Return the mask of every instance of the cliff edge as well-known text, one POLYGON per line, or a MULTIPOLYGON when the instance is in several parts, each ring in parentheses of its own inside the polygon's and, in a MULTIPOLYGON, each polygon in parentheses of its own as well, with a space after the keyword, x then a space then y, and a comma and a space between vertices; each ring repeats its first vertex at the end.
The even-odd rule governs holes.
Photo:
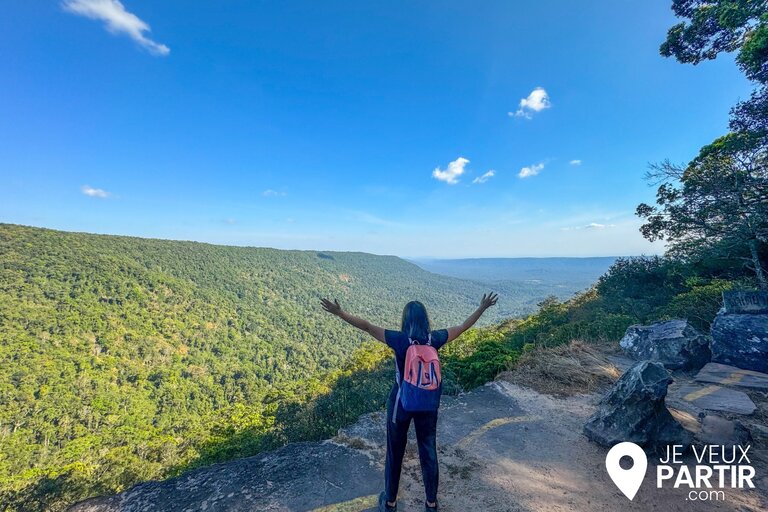
MULTIPOLYGON (((437 433, 441 468, 440 499, 443 512, 474 510, 509 511, 547 511, 620 510, 624 512, 660 509, 683 512, 698 511, 755 511, 767 509, 764 493, 768 486, 765 467, 757 468, 757 491, 726 491, 726 501, 690 503, 685 489, 656 489, 654 467, 651 461, 642 487, 633 501, 627 500, 611 482, 604 468, 606 450, 588 441, 580 432, 600 397, 600 392, 555 398, 501 379, 468 393, 444 399, 437 433)), ((143 483, 115 496, 92 498, 71 507, 72 512, 219 511, 270 511, 359 512, 373 509, 383 484, 382 468, 384 459, 385 423, 383 412, 366 415, 329 441, 293 444, 269 453, 195 470, 168 481, 143 483)), ((424 499, 416 447, 409 445, 404 464, 400 495, 400 510, 419 510, 424 499)))

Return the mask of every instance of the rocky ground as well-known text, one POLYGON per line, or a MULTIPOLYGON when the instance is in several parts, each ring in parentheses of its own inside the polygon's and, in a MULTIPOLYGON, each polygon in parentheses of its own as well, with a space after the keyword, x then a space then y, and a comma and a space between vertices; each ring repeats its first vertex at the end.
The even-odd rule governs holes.
MULTIPOLYGON (((759 511, 768 509, 768 469, 764 451, 753 449, 753 464, 757 472, 756 491, 727 491, 725 501, 687 501, 687 491, 655 488, 655 467, 651 461, 643 484, 632 502, 622 495, 606 474, 604 463, 607 450, 587 440, 581 431, 606 388, 606 379, 619 374, 617 367, 625 366, 626 360, 612 355, 613 365, 600 355, 589 352, 586 357, 563 355, 565 362, 560 365, 550 356, 544 369, 522 365, 519 373, 512 372, 483 387, 457 397, 446 398, 440 412, 438 439, 441 474, 440 499, 443 512, 454 512, 474 510, 551 512, 566 511, 759 511), (575 394, 570 393, 565 367, 582 376, 575 394), (553 376, 536 385, 536 371, 553 376), (596 378, 583 380, 585 366, 596 378)), ((344 512, 372 510, 382 486, 383 448, 385 437, 383 413, 372 413, 340 432, 336 438, 325 442, 290 445, 275 452, 196 470, 173 480, 142 484, 116 496, 89 500, 71 508, 79 512, 174 510, 230 510, 344 512)), ((416 447, 412 445, 407 449, 400 494, 399 511, 422 510, 424 499, 416 447)), ((765 393, 749 391, 759 410, 752 414, 754 425, 764 425, 765 393)), ((692 382, 692 376, 678 375, 675 387, 692 382)))

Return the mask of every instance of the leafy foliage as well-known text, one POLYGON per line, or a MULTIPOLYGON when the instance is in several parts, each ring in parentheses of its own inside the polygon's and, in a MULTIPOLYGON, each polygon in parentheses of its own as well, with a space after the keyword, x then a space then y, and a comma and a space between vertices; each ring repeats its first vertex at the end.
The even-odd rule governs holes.
POLYGON ((683 256, 709 251, 714 247, 737 250, 748 246, 750 252, 749 263, 762 287, 768 287, 761 255, 768 241, 768 146, 762 143, 762 137, 750 132, 735 132, 720 138, 702 149, 697 157, 684 168, 665 162, 656 166, 650 176, 661 181, 657 193, 656 206, 640 204, 636 213, 647 220, 640 230, 646 238, 667 240, 673 253, 683 256))
MULTIPOLYGON (((143 480, 162 478, 196 464, 253 454, 291 440, 320 438, 382 401, 381 395, 364 391, 392 380, 377 378, 383 354, 362 350, 364 335, 321 311, 317 304, 321 296, 336 297, 353 311, 385 326, 396 327, 403 303, 416 298, 427 304, 437 327, 459 323, 474 308, 486 285, 432 274, 398 258, 354 253, 329 253, 215 246, 205 244, 70 233, 0 224, 0 504, 52 511, 88 495, 118 491, 143 480)), ((493 309, 486 322, 531 311, 522 293, 493 309)))
POLYGON ((688 20, 672 27, 660 49, 662 55, 675 57, 678 61, 695 64, 706 59, 715 59, 720 52, 738 52, 736 60, 746 77, 760 84, 749 100, 739 103, 731 110, 730 133, 705 146, 694 160, 683 168, 666 162, 656 166, 650 177, 658 179, 657 206, 639 205, 636 213, 647 220, 641 231, 649 239, 665 239, 672 242, 671 251, 683 257, 696 257, 696 253, 719 251, 721 256, 732 258, 746 247, 749 252, 748 260, 761 288, 768 289, 768 281, 762 261, 768 239, 768 172, 765 167, 768 150, 768 9, 768 3, 763 0, 673 0, 672 9, 677 16, 688 20))
POLYGON ((552 296, 541 302, 539 311, 523 319, 511 320, 496 328, 476 330, 458 340, 456 345, 446 347, 443 358, 448 368, 447 374, 463 388, 470 388, 492 379, 499 372, 515 364, 521 354, 534 349, 560 346, 575 340, 594 343, 617 342, 632 323, 647 323, 674 318, 687 318, 697 327, 706 332, 722 304, 722 291, 737 287, 743 289, 755 288, 756 282, 737 260, 720 259, 717 255, 702 253, 699 259, 683 260, 671 257, 647 257, 619 258, 591 289, 562 303, 552 296))
POLYGON ((670 28, 666 39, 660 48, 661 54, 668 57, 673 56, 680 62, 697 64, 702 61, 716 58, 719 53, 738 51, 737 62, 749 79, 765 83, 768 78, 768 68, 766 64, 768 57, 768 4, 763 0, 673 0, 672 9, 677 17, 688 19, 670 28))

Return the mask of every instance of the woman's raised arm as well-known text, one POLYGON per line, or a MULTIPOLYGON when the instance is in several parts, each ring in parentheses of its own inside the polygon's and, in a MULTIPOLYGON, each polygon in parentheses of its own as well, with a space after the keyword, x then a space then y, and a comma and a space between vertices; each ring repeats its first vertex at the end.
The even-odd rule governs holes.
POLYGON ((483 295, 480 306, 460 325, 448 329, 448 337, 447 342, 454 340, 464 332, 474 325, 477 321, 487 309, 496 304, 499 295, 492 292, 491 293, 483 295))
POLYGON ((385 342, 385 330, 381 327, 372 324, 366 320, 355 316, 343 310, 336 299, 332 302, 330 300, 323 298, 321 300, 321 304, 324 310, 332 314, 337 316, 346 322, 355 327, 368 333, 380 342, 385 342))

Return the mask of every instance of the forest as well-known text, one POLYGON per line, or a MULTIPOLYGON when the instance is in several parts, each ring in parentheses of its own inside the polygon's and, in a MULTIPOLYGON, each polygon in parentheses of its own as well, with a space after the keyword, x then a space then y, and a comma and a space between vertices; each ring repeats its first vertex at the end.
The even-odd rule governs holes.
MULTIPOLYGON (((67 505, 90 496, 117 492, 141 481, 166 478, 198 466, 248 456, 292 442, 328 438, 361 414, 382 408, 394 369, 388 348, 370 340, 316 307, 319 296, 335 296, 352 310, 394 328, 405 298, 421 297, 434 313, 435 326, 457 322, 473 309, 483 285, 429 273, 398 258, 362 254, 289 251, 70 233, 0 224, 0 501, 6 510, 63 510, 67 505)), ((538 301, 535 314, 499 309, 481 327, 472 329, 442 351, 446 393, 453 394, 481 385, 516 363, 522 353, 571 341, 616 342, 630 324, 684 316, 705 330, 721 305, 721 291, 759 287, 754 271, 743 264, 747 246, 726 258, 718 247, 694 257, 666 256, 619 258, 593 287, 565 301, 553 296, 538 301)), ((768 256, 768 246, 760 245, 761 256, 768 256)))
MULTIPOLYGON (((435 314, 436 326, 456 322, 472 309, 481 285, 430 274, 400 259, 361 254, 282 251, 70 233, 2 224, 0 228, 0 361, 0 500, 8 510, 60 510, 84 497, 117 492, 144 480, 165 478, 198 466, 255 454, 294 441, 325 439, 361 414, 382 408, 394 369, 388 349, 320 311, 315 302, 322 295, 336 296, 351 308, 393 328, 405 297, 421 296, 435 314)), ((735 257, 727 260, 711 254, 697 259, 672 257, 619 258, 591 289, 564 301, 552 296, 539 301, 537 313, 501 321, 498 314, 488 320, 496 325, 472 329, 442 351, 446 392, 452 394, 483 384, 514 364, 522 352, 578 339, 591 342, 617 341, 629 324, 685 316, 705 330, 719 308, 723 289, 757 287, 756 276, 735 257)))
MULTIPOLYGON (((431 309, 436 327, 460 323, 475 307, 488 285, 432 274, 399 258, 357 253, 287 251, 72 233, 4 224, 0 226, 0 419, 0 490, 5 504, 38 499, 41 510, 97 493, 115 492, 139 481, 167 476, 194 463, 247 455, 306 435, 284 433, 301 422, 284 418, 301 397, 325 388, 341 368, 357 368, 371 353, 355 353, 365 336, 321 311, 319 297, 337 297, 348 309, 394 329, 406 301, 419 298, 431 309), (217 443, 222 431, 247 428, 270 434, 243 442, 217 443)), ((484 321, 488 324, 531 312, 546 291, 518 283, 507 288, 504 299, 484 321)), ((315 427, 312 436, 328 430, 315 427)))

